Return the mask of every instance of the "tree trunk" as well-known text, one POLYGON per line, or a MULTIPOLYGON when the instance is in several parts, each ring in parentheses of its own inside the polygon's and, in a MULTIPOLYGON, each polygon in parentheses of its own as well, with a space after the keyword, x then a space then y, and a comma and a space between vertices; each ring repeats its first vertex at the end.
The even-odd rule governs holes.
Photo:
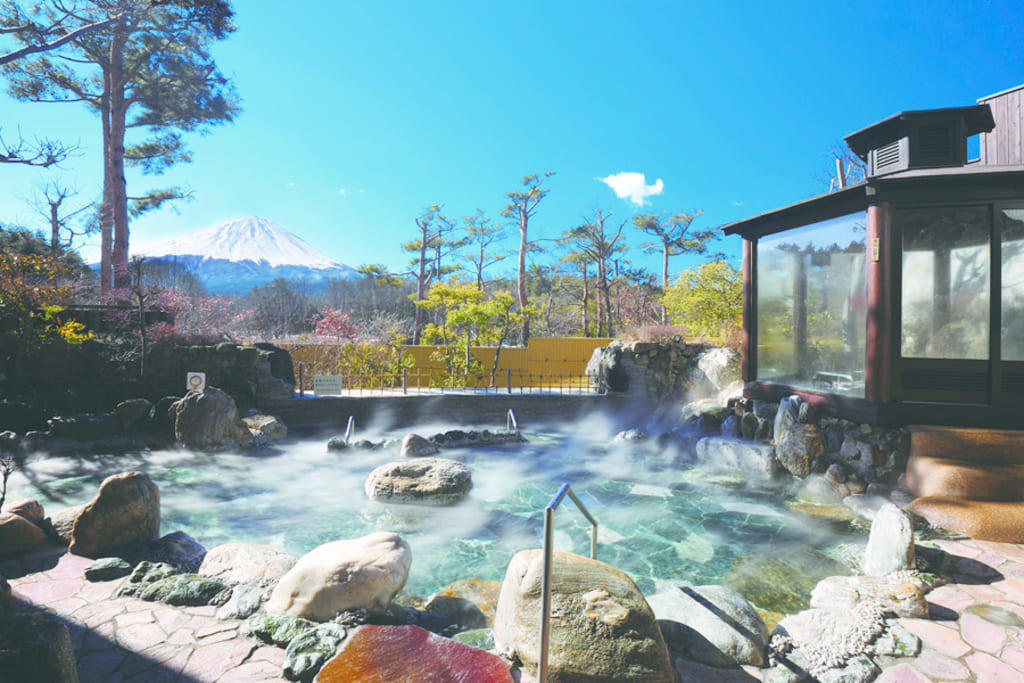
MULTIPOLYGON (((518 302, 521 310, 525 310, 528 304, 525 276, 526 266, 525 256, 528 245, 527 234, 527 217, 521 210, 519 221, 521 239, 518 257, 518 267, 517 290, 518 302)), ((521 342, 523 347, 527 346, 529 338, 529 317, 524 315, 522 325, 522 338, 521 342)))
POLYGON ((112 210, 113 204, 111 193, 112 185, 110 178, 111 163, 110 159, 111 151, 109 146, 110 134, 110 93, 112 89, 109 70, 104 68, 104 90, 101 101, 101 115, 103 143, 104 172, 101 211, 101 243, 100 266, 100 281, 101 295, 105 297, 109 294, 112 288, 112 269, 111 265, 112 253, 113 218, 112 210))
POLYGON ((584 337, 590 337, 589 318, 589 277, 586 262, 583 265, 583 286, 582 309, 582 321, 584 337))
POLYGON ((59 256, 60 242, 60 224, 58 210, 59 212, 59 204, 51 201, 49 206, 50 210, 51 237, 50 244, 50 257, 55 259, 59 256))
POLYGON ((667 309, 664 302, 664 296, 667 292, 668 282, 668 272, 669 246, 666 240, 663 251, 663 276, 662 280, 663 286, 663 296, 661 310, 661 321, 663 325, 667 325, 668 320, 667 315, 667 309))
POLYGON ((125 82, 123 68, 123 61, 125 25, 122 21, 117 24, 111 39, 109 73, 107 80, 109 84, 109 123, 106 142, 105 199, 109 200, 109 216, 112 235, 111 266, 114 288, 131 286, 131 278, 128 268, 128 223, 126 182, 124 172, 124 143, 128 102, 125 98, 125 82))
MULTIPOLYGON (((421 242, 419 255, 419 270, 417 278, 417 286, 416 301, 424 301, 426 296, 425 290, 426 280, 426 267, 425 262, 426 246, 426 231, 423 229, 423 236, 421 242)), ((419 345, 421 339, 423 324, 423 308, 416 305, 415 316, 415 322, 413 340, 413 345, 419 345)))

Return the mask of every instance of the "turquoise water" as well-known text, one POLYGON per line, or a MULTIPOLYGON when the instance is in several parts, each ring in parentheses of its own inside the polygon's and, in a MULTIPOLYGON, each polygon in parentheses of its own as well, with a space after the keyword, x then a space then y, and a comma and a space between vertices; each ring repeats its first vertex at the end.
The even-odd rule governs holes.
MULTIPOLYGON (((66 457, 32 456, 12 480, 8 501, 36 496, 50 512, 90 500, 104 477, 120 471, 144 470, 161 488, 163 534, 182 529, 208 548, 232 540, 281 546, 297 556, 327 541, 361 536, 376 530, 393 530, 409 540, 414 560, 406 592, 424 596, 460 578, 502 580, 509 560, 519 550, 542 547, 543 510, 562 484, 568 481, 599 522, 598 558, 626 571, 647 595, 663 588, 666 582, 720 583, 734 565, 751 555, 791 548, 830 552, 838 543, 851 540, 834 522, 790 513, 779 491, 763 490, 685 463, 678 453, 640 445, 610 446, 611 434, 597 421, 576 426, 576 436, 563 431, 524 431, 530 443, 488 448, 445 450, 442 455, 466 462, 473 472, 474 490, 461 504, 441 508, 383 504, 368 500, 363 489, 367 475, 377 466, 399 458, 397 451, 327 452, 325 438, 292 443, 254 454, 199 454, 175 450, 116 456, 66 457)), ((556 548, 589 555, 590 527, 567 498, 556 516, 556 548)), ((359 438, 377 439, 402 434, 358 434, 359 438)))

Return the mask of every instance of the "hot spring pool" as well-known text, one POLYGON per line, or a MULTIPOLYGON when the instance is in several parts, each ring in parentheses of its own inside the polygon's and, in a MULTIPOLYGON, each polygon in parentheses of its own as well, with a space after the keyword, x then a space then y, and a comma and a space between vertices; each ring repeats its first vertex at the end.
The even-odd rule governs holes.
MULTIPOLYGON (((543 509, 564 482, 569 482, 599 523, 598 558, 628 573, 646 594, 656 592, 668 582, 720 583, 739 562, 760 555, 835 556, 841 543, 864 543, 865 535, 845 532, 842 524, 790 512, 778 490, 763 490, 685 463, 677 453, 642 445, 613 444, 610 428, 597 419, 554 431, 523 431, 530 443, 443 451, 441 455, 466 462, 473 472, 474 488, 469 497, 456 505, 442 508, 383 504, 368 500, 363 489, 367 475, 377 466, 399 458, 397 450, 328 452, 327 437, 296 442, 250 454, 199 454, 178 450, 82 457, 32 455, 11 478, 7 501, 37 497, 50 512, 91 500, 103 478, 119 471, 144 470, 160 486, 163 534, 182 529, 208 548, 230 541, 270 544, 300 555, 325 542, 386 530, 400 533, 412 546, 413 564, 405 592, 425 596, 458 579, 502 580, 509 560, 519 550, 542 547, 543 509)), ((567 499, 556 515, 556 548, 588 555, 591 529, 584 518, 567 499)), ((360 438, 402 437, 402 433, 358 434, 360 438)), ((424 435, 444 430, 418 429, 424 435)), ((829 566, 820 576, 836 572, 829 566)))

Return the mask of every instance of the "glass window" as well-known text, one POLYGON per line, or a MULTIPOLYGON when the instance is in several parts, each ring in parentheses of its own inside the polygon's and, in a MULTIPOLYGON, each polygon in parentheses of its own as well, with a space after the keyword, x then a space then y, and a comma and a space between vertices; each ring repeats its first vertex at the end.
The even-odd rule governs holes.
POLYGON ((988 207, 952 207, 902 210, 899 214, 903 235, 901 352, 904 357, 942 359, 987 359, 989 355, 990 214, 988 207))
POLYGON ((791 386, 859 396, 864 396, 866 310, 866 210, 758 239, 757 247, 757 380, 783 383, 791 386))
POLYGON ((1001 212, 1001 260, 1002 304, 1001 359, 1011 361, 1024 361, 1024 209, 1006 209, 1001 212))

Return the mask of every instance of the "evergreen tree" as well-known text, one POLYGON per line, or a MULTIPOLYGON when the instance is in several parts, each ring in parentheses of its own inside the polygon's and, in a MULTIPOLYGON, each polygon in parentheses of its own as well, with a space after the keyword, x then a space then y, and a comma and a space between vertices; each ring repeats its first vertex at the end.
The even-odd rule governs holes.
POLYGON ((45 0, 25 10, 11 0, 0 5, 0 25, 8 27, 20 23, 22 29, 13 35, 26 46, 51 43, 55 25, 65 32, 111 20, 100 29, 84 32, 53 50, 41 52, 7 63, 3 68, 10 81, 9 92, 18 99, 35 102, 82 102, 100 113, 104 163, 103 198, 101 212, 101 287, 104 293, 128 283, 129 200, 135 214, 186 194, 178 188, 155 191, 129 199, 125 177, 125 165, 140 167, 143 173, 160 173, 172 164, 191 160, 181 134, 230 121, 239 110, 232 85, 218 69, 208 49, 213 41, 223 39, 234 30, 230 0, 82 0, 70 16, 62 0, 45 0), (126 146, 130 131, 145 131, 145 136, 126 146))

